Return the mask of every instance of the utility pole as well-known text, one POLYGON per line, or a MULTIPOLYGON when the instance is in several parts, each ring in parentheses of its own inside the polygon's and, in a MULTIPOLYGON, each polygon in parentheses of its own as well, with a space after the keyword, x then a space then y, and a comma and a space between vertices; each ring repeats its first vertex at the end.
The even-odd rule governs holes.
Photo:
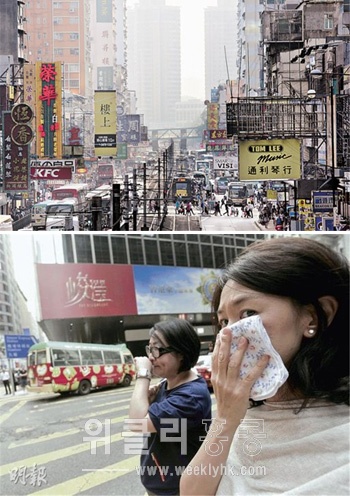
POLYGON ((112 202, 113 200, 112 209, 112 231, 120 231, 120 218, 121 214, 120 201, 120 184, 113 184, 112 189, 112 202))
POLYGON ((147 220, 147 197, 146 178, 147 180, 146 173, 146 162, 144 162, 143 165, 143 226, 142 230, 146 231, 147 229, 148 231, 147 223, 146 218, 147 220))
POLYGON ((126 214, 124 210, 124 220, 126 221, 124 225, 124 230, 129 231, 129 208, 130 204, 129 193, 129 185, 128 176, 126 173, 124 180, 124 201, 126 205, 125 209, 126 211, 126 214))
POLYGON ((101 231, 102 229, 102 198, 98 196, 94 196, 92 199, 92 206, 91 210, 92 214, 92 231, 101 231))
POLYGON ((159 156, 158 159, 158 219, 160 219, 160 207, 161 189, 161 177, 160 179, 161 160, 159 156))
POLYGON ((135 168, 133 170, 133 205, 132 203, 133 209, 133 231, 137 231, 137 215, 138 211, 137 200, 137 172, 135 168))

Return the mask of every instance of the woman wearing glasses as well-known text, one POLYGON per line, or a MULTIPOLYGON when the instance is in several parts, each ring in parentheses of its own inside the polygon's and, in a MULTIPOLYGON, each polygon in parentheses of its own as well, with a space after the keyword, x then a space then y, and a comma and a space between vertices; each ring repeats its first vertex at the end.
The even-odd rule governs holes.
POLYGON ((137 379, 130 405, 128 425, 133 432, 141 432, 145 435, 141 458, 141 481, 149 495, 179 495, 179 482, 181 474, 201 445, 211 421, 211 399, 205 380, 198 377, 192 368, 197 362, 200 350, 200 341, 196 332, 190 323, 181 319, 172 319, 156 323, 151 330, 149 344, 146 348, 147 357, 135 357, 137 369, 137 379), (150 386, 152 375, 164 379, 157 384, 150 386))

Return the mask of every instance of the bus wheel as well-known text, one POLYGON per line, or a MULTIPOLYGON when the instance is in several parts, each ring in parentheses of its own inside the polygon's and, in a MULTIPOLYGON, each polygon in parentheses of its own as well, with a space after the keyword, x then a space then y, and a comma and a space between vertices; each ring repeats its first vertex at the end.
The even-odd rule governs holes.
POLYGON ((89 381, 87 380, 82 380, 79 385, 78 392, 79 395, 85 395, 90 393, 91 389, 91 385, 89 381))
POLYGON ((126 387, 130 386, 132 380, 131 376, 127 374, 124 378, 122 382, 122 385, 126 387))

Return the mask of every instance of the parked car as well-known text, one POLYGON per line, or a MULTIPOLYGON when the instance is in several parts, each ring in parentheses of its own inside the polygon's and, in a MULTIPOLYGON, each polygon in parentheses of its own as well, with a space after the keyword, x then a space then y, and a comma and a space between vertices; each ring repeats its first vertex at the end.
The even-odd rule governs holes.
POLYGON ((212 356, 211 354, 209 355, 204 355, 200 356, 195 366, 195 368, 199 376, 203 377, 207 384, 209 388, 212 388, 211 377, 211 366, 212 356))

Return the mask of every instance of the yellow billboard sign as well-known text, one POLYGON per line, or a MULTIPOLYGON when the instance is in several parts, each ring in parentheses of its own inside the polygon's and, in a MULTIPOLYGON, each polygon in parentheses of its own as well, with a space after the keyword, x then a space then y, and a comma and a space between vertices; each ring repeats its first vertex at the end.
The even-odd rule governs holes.
POLYGON ((301 178, 301 148, 300 141, 296 139, 274 139, 270 140, 261 140, 243 141, 239 142, 239 177, 241 181, 250 180, 264 181, 269 180, 295 180, 301 178))
POLYGON ((117 114, 116 109, 117 105, 116 98, 116 91, 95 91, 94 105, 95 123, 95 156, 116 156, 117 152, 117 142, 116 138, 117 128, 117 114))

